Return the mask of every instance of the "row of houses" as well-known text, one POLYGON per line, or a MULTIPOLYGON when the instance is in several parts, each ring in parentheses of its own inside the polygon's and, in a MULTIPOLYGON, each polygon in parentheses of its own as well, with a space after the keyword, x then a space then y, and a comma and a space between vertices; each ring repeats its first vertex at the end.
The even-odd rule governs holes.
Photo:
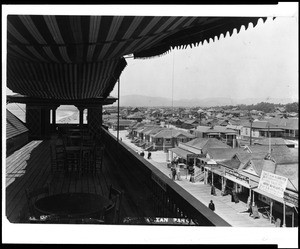
MULTIPOLYGON (((260 111, 253 110, 250 112, 245 113, 245 111, 237 110, 237 108, 233 108, 230 110, 224 110, 221 108, 198 109, 194 108, 145 108, 139 107, 141 108, 124 108, 120 111, 119 118, 122 120, 130 120, 138 122, 142 122, 158 124, 158 125, 163 124, 167 126, 171 125, 188 131, 197 130, 199 126, 206 127, 218 127, 222 126, 236 131, 238 136, 242 139, 247 140, 251 137, 257 139, 269 137, 281 137, 287 139, 298 139, 298 127, 299 125, 297 117, 284 117, 278 107, 275 111, 279 113, 268 114, 264 114, 260 111), (189 115, 182 115, 182 113, 189 113, 189 115)), ((109 114, 102 117, 109 119, 116 119, 117 117, 115 111, 110 110, 110 115, 105 109, 104 113, 109 114)), ((232 137, 231 139, 236 139, 232 137)))
POLYGON ((172 128, 163 127, 155 124, 149 124, 137 123, 129 128, 129 135, 132 140, 132 142, 146 150, 162 150, 166 152, 169 148, 173 148, 180 142, 186 142, 191 140, 195 138, 195 136, 186 131, 176 129, 172 128))
POLYGON ((229 134, 237 136, 236 130, 230 128, 221 126, 213 127, 197 127, 192 134, 182 130, 164 127, 152 124, 137 123, 128 130, 133 143, 146 150, 162 150, 167 153, 167 158, 170 162, 176 159, 188 168, 193 166, 195 173, 195 177, 196 181, 203 181, 211 184, 223 191, 227 189, 235 190, 239 198, 244 198, 245 203, 250 195, 254 203, 260 203, 260 206, 265 205, 271 205, 273 213, 277 215, 281 220, 288 219, 290 224, 297 225, 298 209, 298 148, 289 148, 282 138, 267 138, 258 140, 254 139, 252 145, 236 146, 232 146, 226 143, 226 134, 229 141, 229 134), (275 194, 271 194, 258 187, 261 180, 265 175, 285 178, 287 183, 282 198, 275 194))
POLYGON ((249 197, 253 205, 259 202, 259 206, 270 205, 275 217, 280 218, 285 225, 287 218, 292 226, 298 226, 298 148, 289 148, 285 145, 263 145, 257 144, 248 146, 232 148, 216 138, 197 138, 185 143, 180 143, 174 148, 168 150, 170 160, 177 158, 187 167, 194 167, 195 181, 204 181, 204 183, 212 185, 226 193, 226 190, 235 191, 238 197, 246 202, 249 197), (273 186, 274 189, 279 188, 284 189, 280 193, 275 191, 274 193, 259 186, 264 181, 271 184, 278 184, 278 186, 273 186), (280 181, 276 182, 276 179, 286 179, 285 185, 280 186, 280 181))

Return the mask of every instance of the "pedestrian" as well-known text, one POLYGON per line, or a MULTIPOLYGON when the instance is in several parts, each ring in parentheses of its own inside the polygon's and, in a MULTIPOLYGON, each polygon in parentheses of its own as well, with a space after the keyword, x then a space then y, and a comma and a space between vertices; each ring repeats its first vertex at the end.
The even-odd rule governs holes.
POLYGON ((151 159, 151 153, 152 152, 148 151, 148 157, 146 158, 151 159))
POLYGON ((194 183, 195 181, 194 173, 192 173, 190 177, 190 182, 194 183))
POLYGON ((143 150, 140 154, 143 158, 144 156, 144 152, 143 150))
POLYGON ((172 178, 175 182, 176 173, 176 171, 175 167, 173 167, 171 168, 172 174, 172 178))
POLYGON ((281 219, 279 218, 277 218, 275 223, 275 227, 281 227, 281 219))
POLYGON ((209 207, 212 211, 215 211, 215 206, 212 200, 210 200, 209 207))
POLYGON ((212 184, 211 189, 211 195, 216 195, 215 190, 215 188, 212 184))
POLYGON ((180 182, 181 179, 180 174, 180 167, 178 164, 176 167, 176 172, 177 178, 180 182))

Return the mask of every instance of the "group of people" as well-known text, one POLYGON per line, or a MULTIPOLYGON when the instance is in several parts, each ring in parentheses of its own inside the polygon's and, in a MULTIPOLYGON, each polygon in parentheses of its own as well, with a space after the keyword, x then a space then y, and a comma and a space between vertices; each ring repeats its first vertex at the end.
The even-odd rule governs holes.
MULTIPOLYGON (((152 155, 150 151, 148 151, 147 159, 151 159, 151 155, 152 155)), ((144 157, 145 155, 144 151, 143 150, 140 154, 140 156, 144 157)))

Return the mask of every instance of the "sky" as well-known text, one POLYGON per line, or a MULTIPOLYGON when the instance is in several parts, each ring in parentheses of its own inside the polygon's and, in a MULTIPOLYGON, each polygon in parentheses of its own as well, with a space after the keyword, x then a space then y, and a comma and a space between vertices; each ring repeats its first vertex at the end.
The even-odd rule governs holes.
MULTIPOLYGON (((275 19, 269 18, 264 24, 261 19, 255 27, 251 24, 246 31, 244 27, 237 35, 236 31, 231 37, 227 36, 196 47, 178 50, 173 50, 166 55, 149 59, 127 59, 127 65, 120 78, 120 96, 135 94, 157 97, 167 97, 175 100, 213 97, 236 98, 262 98, 266 100, 270 98, 287 98, 298 99, 298 17, 279 17, 275 19)), ((117 84, 110 95, 117 96, 117 84)))

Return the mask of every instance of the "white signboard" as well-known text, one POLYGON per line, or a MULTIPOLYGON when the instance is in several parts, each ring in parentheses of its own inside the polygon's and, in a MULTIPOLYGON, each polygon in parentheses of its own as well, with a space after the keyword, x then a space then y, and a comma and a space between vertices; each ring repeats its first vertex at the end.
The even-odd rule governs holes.
POLYGON ((270 172, 262 171, 262 172, 259 183, 258 188, 259 189, 263 191, 267 192, 280 198, 283 198, 286 187, 287 186, 288 178, 271 173, 270 172))

